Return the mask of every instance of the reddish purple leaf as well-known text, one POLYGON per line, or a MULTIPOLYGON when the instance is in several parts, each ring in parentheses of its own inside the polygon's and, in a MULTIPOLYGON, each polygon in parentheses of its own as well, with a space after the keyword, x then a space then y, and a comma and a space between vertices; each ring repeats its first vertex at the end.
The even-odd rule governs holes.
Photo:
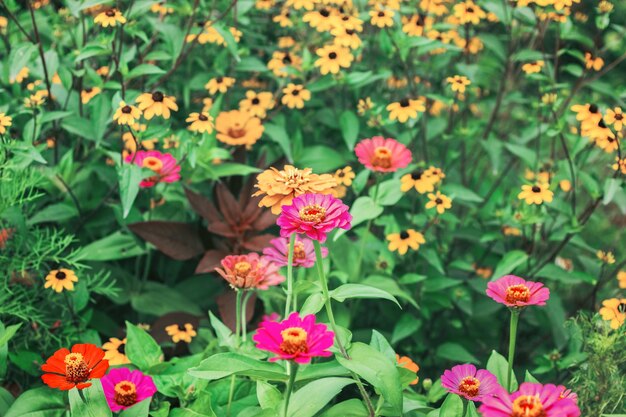
POLYGON ((204 252, 204 247, 198 235, 195 227, 187 223, 159 221, 150 221, 131 224, 127 227, 146 241, 156 246, 160 251, 176 260, 188 260, 204 252))

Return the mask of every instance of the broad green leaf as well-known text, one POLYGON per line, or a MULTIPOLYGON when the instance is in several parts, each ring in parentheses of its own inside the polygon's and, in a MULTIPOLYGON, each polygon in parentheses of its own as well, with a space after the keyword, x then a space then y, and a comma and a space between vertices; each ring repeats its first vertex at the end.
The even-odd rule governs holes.
MULTIPOLYGON (((14 403, 15 399, 11 393, 4 388, 0 386, 0 416, 2 416, 6 415, 7 411, 13 403, 14 403)), ((0 358, 0 360, 4 360, 4 358, 0 358)))
POLYGON ((304 315, 311 314, 315 314, 319 312, 323 308, 324 304, 324 295, 320 292, 315 292, 308 297, 305 301, 300 309, 300 314, 304 315))
POLYGON ((355 383, 354 379, 344 378, 330 377, 332 378, 324 378, 311 382, 292 394, 289 403, 287 415, 290 417, 312 417, 336 396, 340 393, 345 386, 355 383))
POLYGON ((27 65, 35 53, 37 49, 35 45, 30 43, 24 43, 22 44, 15 45, 12 49, 7 61, 9 65, 9 79, 14 80, 21 69, 27 65))
POLYGON ((255 359, 236 353, 218 353, 204 360, 196 367, 189 369, 188 373, 194 377, 207 380, 214 380, 224 378, 233 374, 268 380, 284 381, 287 377, 284 367, 280 366, 279 364, 255 359))
POLYGON ((189 299, 174 289, 162 284, 155 282, 148 282, 139 294, 131 294, 131 303, 134 310, 155 316, 162 316, 169 313, 177 312, 185 312, 194 315, 201 315, 202 311, 197 305, 189 301, 189 299))
POLYGON ((224 39, 227 48, 237 63, 240 59, 238 52, 238 46, 236 41, 229 29, 228 29, 221 23, 216 23, 212 25, 217 31, 224 39))
POLYGON ((475 403, 472 401, 468 401, 465 417, 480 417, 480 415, 477 410, 476 407, 475 403))
POLYGON ((362 417, 367 415, 367 410, 365 406, 359 399, 353 398, 354 399, 347 400, 334 405, 324 412, 320 417, 362 417))
POLYGON ((224 177, 234 176, 239 175, 246 175, 260 172, 260 169, 255 167, 237 163, 223 163, 219 164, 210 166, 210 173, 212 178, 217 179, 224 177))
POLYGON ((92 380, 92 385, 89 387, 81 390, 85 400, 82 399, 78 391, 78 389, 74 388, 70 390, 68 395, 69 397, 70 408, 72 417, 111 417, 112 413, 106 400, 101 384, 99 380, 92 380))
POLYGON ((146 370, 159 363, 163 360, 163 353, 160 346, 157 343, 146 331, 138 327, 127 321, 126 324, 126 330, 127 342, 125 348, 125 352, 131 362, 142 370, 146 370))
POLYGON ((150 64, 141 64, 134 68, 126 75, 125 80, 129 80, 145 75, 151 75, 164 74, 166 71, 154 65, 150 64))
POLYGON ((291 150, 291 142, 289 137, 284 127, 280 125, 272 123, 264 124, 264 132, 270 139, 278 144, 285 155, 289 163, 293 163, 293 158, 291 150))
POLYGON ((280 391, 274 386, 268 383, 258 379, 256 387, 256 391, 258 402, 262 409, 278 409, 277 407, 279 406, 282 400, 282 395, 280 391))
POLYGON ((513 250, 506 253, 497 265, 492 276, 492 280, 498 279, 512 272, 519 266, 525 262, 528 258, 528 254, 521 250, 513 250))
POLYGON ((80 249, 77 254, 77 259, 88 261, 104 261, 117 260, 134 257, 144 254, 145 250, 138 246, 137 241, 132 235, 123 233, 118 231, 104 238, 95 241, 80 249))
POLYGON ((119 179, 120 195, 123 212, 123 218, 127 217, 139 192, 139 185, 142 179, 142 168, 132 163, 128 163, 122 165, 119 169, 119 179))
POLYGON ((450 342, 446 342, 441 345, 437 348, 436 355, 441 358, 457 362, 464 362, 476 364, 481 362, 464 347, 458 343, 450 342))
POLYGON ((0 334, 0 347, 1 347, 8 343, 13 336, 14 336, 21 326, 23 324, 19 323, 21 324, 17 324, 6 327, 0 334))
POLYGON ((233 347, 235 343, 235 337, 232 331, 209 310, 209 316, 211 325, 215 332, 219 342, 220 346, 233 347))
POLYGON ((355 113, 349 110, 345 110, 340 116, 339 123, 343 138, 349 150, 353 150, 358 136, 359 130, 359 120, 355 113))
POLYGON ((478 203, 483 201, 482 197, 473 191, 459 184, 455 184, 451 183, 444 186, 442 188, 445 194, 449 196, 453 200, 457 200, 464 201, 472 203, 478 203))
MULTIPOLYGON (((506 358, 494 350, 493 350, 488 360, 487 364, 486 369, 496 376, 501 386, 506 387, 507 380, 508 374, 508 362, 506 358)), ((518 385, 516 377, 514 371, 512 375, 511 387, 511 391, 517 390, 518 385)))
POLYGON ((605 181, 603 191, 603 197, 602 201, 603 205, 607 205, 612 201, 615 196, 616 192, 620 189, 622 184, 622 180, 618 178, 607 178, 605 181))
POLYGON ((380 183, 376 186, 369 189, 369 195, 375 202, 377 204, 384 206, 393 206, 401 199, 404 194, 401 190, 401 183, 399 179, 392 179, 380 183))
POLYGON ((453 417, 459 416, 459 417, 463 416, 463 402, 459 396, 455 394, 448 394, 441 407, 439 416, 444 417, 448 416, 453 417))
POLYGON ((375 299, 379 298, 393 301, 397 306, 402 308, 394 296, 383 290, 371 286, 360 284, 344 284, 335 289, 330 292, 330 296, 334 299, 340 302, 353 298, 366 298, 375 299))
POLYGON ((41 387, 24 392, 13 403, 4 417, 60 417, 65 416, 66 412, 65 393, 57 390, 46 387, 41 387))
POLYGON ((152 396, 122 411, 119 415, 119 417, 148 417, 152 396))

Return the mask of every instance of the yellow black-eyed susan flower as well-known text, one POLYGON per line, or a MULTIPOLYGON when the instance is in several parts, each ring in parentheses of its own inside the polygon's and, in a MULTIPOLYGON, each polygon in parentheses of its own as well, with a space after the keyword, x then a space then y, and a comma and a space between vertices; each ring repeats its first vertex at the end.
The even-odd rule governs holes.
POLYGON ((172 337, 172 341, 175 343, 182 341, 188 343, 190 343, 193 337, 195 337, 197 334, 192 324, 188 323, 183 324, 173 324, 165 327, 167 334, 172 337))
POLYGON ((338 185, 351 186, 352 182, 356 175, 350 166, 346 166, 346 167, 336 170, 334 177, 338 185))
POLYGON ((454 75, 454 76, 445 78, 450 85, 453 92, 462 93, 466 92, 466 87, 472 83, 467 77, 458 75, 454 75))
POLYGON ((109 339, 109 341, 103 344, 102 348, 105 352, 104 359, 108 360, 110 365, 122 365, 131 363, 131 362, 125 353, 125 350, 127 339, 125 338, 121 340, 114 337, 109 339))
POLYGON ((160 91, 156 91, 154 92, 141 94, 136 100, 139 109, 143 111, 143 114, 146 120, 152 119, 155 115, 163 117, 165 119, 169 119, 171 114, 169 110, 177 111, 178 107, 173 96, 166 96, 160 91))
POLYGON ((357 104, 357 111, 359 115, 363 115, 368 111, 372 109, 374 104, 369 96, 364 99, 359 99, 358 103, 357 104))
POLYGON ((598 310, 603 320, 610 322, 610 327, 615 330, 622 326, 626 320, 626 298, 618 299, 617 297, 612 299, 604 300, 602 303, 602 307, 598 310))
POLYGON ((595 71, 599 71, 603 68, 604 64, 604 60, 602 58, 598 57, 594 57, 590 52, 586 52, 585 55, 585 65, 586 69, 592 69, 595 71))
POLYGON ((62 292, 63 290, 74 291, 74 283, 79 281, 76 275, 72 270, 62 268, 57 270, 51 270, 45 278, 45 283, 44 288, 51 288, 58 293, 62 292))
POLYGON ((615 262, 615 258, 614 254, 610 251, 597 250, 596 254, 597 258, 602 262, 608 264, 614 264, 615 262))
POLYGON ((278 23, 280 27, 284 28, 288 27, 292 27, 294 23, 291 19, 291 15, 289 9, 287 8, 283 8, 280 13, 273 17, 273 22, 278 23))
POLYGON ((399 254, 402 255, 406 254, 409 248, 417 251, 420 245, 426 243, 423 235, 413 229, 408 229, 398 233, 394 233, 387 235, 388 247, 389 251, 398 251, 399 254))
POLYGON ((406 174, 401 177, 401 192, 407 192, 414 187, 418 193, 423 194, 434 191, 434 186, 436 179, 429 175, 423 170, 417 170, 411 173, 406 174))
POLYGON ((117 23, 123 24, 126 23, 126 19, 119 10, 115 8, 112 8, 98 14, 94 19, 94 23, 95 23, 103 27, 109 27, 109 26, 113 27, 117 25, 117 23))
POLYGON ((370 18, 370 23, 375 26, 381 28, 392 27, 394 23, 393 18, 394 14, 393 10, 384 10, 380 9, 378 10, 373 10, 369 12, 370 18))
POLYGON ((473 24, 475 25, 479 23, 481 19, 485 19, 488 15, 480 7, 471 0, 467 0, 467 1, 459 3, 454 6, 454 16, 458 19, 460 24, 473 24))
POLYGON ((339 15, 338 10, 333 8, 327 7, 323 7, 319 10, 310 11, 304 14, 301 21, 308 23, 313 28, 315 28, 319 32, 329 32, 337 23, 338 25, 339 15))
POLYGON ((522 191, 518 195, 518 199, 525 200, 526 204, 532 205, 533 204, 539 205, 545 202, 551 202, 553 199, 553 192, 549 188, 549 183, 537 183, 534 185, 522 185, 522 191))
POLYGON ((92 98, 98 95, 101 91, 102 90, 98 87, 94 87, 92 88, 88 88, 81 91, 81 100, 83 104, 87 104, 92 98))
POLYGON ((186 120, 190 124, 187 129, 193 132, 206 133, 211 133, 214 127, 213 118, 210 114, 203 112, 202 113, 192 112, 186 120))
POLYGON ((390 120, 397 120, 401 123, 407 122, 409 118, 412 119, 416 119, 418 115, 418 111, 420 113, 425 111, 425 104, 423 100, 419 99, 413 99, 405 98, 399 101, 390 104, 385 108, 390 112, 389 117, 390 120))
POLYGON ((421 14, 416 14, 409 17, 407 16, 402 16, 402 31, 408 35, 414 37, 419 37, 424 35, 426 30, 432 27, 433 19, 430 17, 425 16, 421 14))
POLYGON ((12 117, 9 116, 4 113, 0 113, 0 134, 4 134, 7 132, 7 128, 11 126, 12 124, 12 117))
POLYGON ((314 65, 320 68, 321 75, 325 75, 329 73, 334 74, 338 73, 341 68, 349 68, 352 62, 353 57, 348 48, 343 47, 336 45, 327 45, 316 50, 316 54, 320 57, 315 61, 314 65))
POLYGON ((294 109, 292 108, 303 109, 305 102, 310 100, 311 96, 310 91, 306 89, 303 85, 296 85, 290 82, 283 90, 283 95, 281 99, 282 104, 286 105, 289 108, 294 109))
POLYGON ((616 107, 613 109, 607 109, 606 114, 604 118, 606 124, 611 125, 617 131, 621 131, 626 123, 626 117, 623 113, 622 109, 620 107, 616 107))
POLYGON ((226 93, 227 90, 235 84, 235 78, 222 76, 218 76, 210 80, 206 83, 204 87, 208 90, 209 94, 214 95, 218 92, 222 93, 226 93))
POLYGON ((546 63, 542 60, 538 60, 536 61, 526 63, 522 66, 522 70, 527 74, 540 73, 545 64, 546 63))
POLYGON ((114 114, 113 119, 117 121, 118 125, 132 125, 141 117, 142 113, 138 108, 134 106, 121 101, 119 104, 118 108, 114 114))
POLYGON ((246 98, 240 101, 239 104, 240 110, 244 111, 253 116, 261 118, 265 118, 268 110, 274 107, 275 103, 273 95, 271 92, 257 92, 250 90, 246 92, 246 98))
POLYGON ((443 194, 439 190, 435 193, 429 193, 428 195, 429 201, 425 204, 426 209, 436 208, 437 213, 442 214, 448 209, 452 207, 451 199, 443 194))

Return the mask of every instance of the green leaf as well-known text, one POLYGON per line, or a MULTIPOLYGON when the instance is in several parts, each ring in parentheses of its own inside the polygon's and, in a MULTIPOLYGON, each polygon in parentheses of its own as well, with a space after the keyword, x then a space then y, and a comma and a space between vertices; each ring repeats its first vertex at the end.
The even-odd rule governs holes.
POLYGON ((14 80, 21 69, 27 65, 31 59, 32 55, 36 52, 37 49, 35 45, 30 43, 25 43, 17 45, 12 49, 8 59, 9 67, 9 79, 14 80))
POLYGON ((360 342, 355 342, 351 346, 348 352, 350 359, 337 356, 337 359, 341 365, 359 375, 376 388, 383 396, 385 400, 390 406, 394 413, 401 414, 403 409, 403 403, 401 379, 395 363, 382 353, 372 347, 360 342))
POLYGON ((539 383, 539 381, 527 370, 526 369, 524 382, 528 382, 539 383))
POLYGON ((513 250, 506 253, 497 265, 492 276, 492 280, 498 279, 514 271, 514 270, 528 259, 528 254, 521 250, 513 250))
POLYGON ((441 358, 457 362, 464 362, 476 364, 481 362, 464 347, 457 343, 452 342, 448 342, 441 345, 437 348, 436 355, 441 358))
POLYGON ((459 417, 463 416, 463 402, 459 396, 455 394, 448 394, 441 407, 439 415, 442 417, 448 417, 446 416, 454 417, 459 416, 459 417))
POLYGON ((465 415, 465 417, 480 417, 480 415, 477 410, 474 402, 472 401, 468 401, 468 404, 467 409, 465 415))
POLYGON ((357 225, 367 220, 373 219, 379 216, 384 211, 383 207, 375 203, 371 197, 363 196, 356 199, 352 205, 350 212, 353 218, 351 224, 353 229, 357 225))
POLYGON ((6 327, 0 334, 0 347, 1 347, 8 343, 13 336, 14 336, 21 326, 23 324, 19 323, 21 324, 17 324, 6 327))
POLYGON ((209 316, 211 325, 215 331, 217 337, 219 342, 220 346, 233 347, 235 343, 235 338, 233 332, 221 321, 211 312, 209 310, 209 316))
POLYGON ((401 190, 401 183, 399 179, 392 179, 379 183, 377 192, 375 187, 370 188, 369 193, 370 197, 374 198, 375 194, 376 196, 375 203, 384 206, 393 206, 401 199, 404 194, 401 190))
POLYGON ((104 238, 95 241, 80 249, 77 254, 77 258, 81 260, 92 261, 104 261, 117 260, 134 257, 144 254, 145 250, 138 246, 136 240, 132 235, 123 233, 120 230, 104 238))
POLYGON ((92 385, 81 391, 86 400, 81 399, 78 389, 74 388, 69 391, 69 400, 71 413, 73 417, 111 417, 112 413, 106 400, 101 384, 99 380, 92 380, 92 385))
POLYGON ((214 380, 224 378, 231 375, 238 375, 269 380, 285 381, 287 378, 284 368, 278 364, 255 359, 236 353, 218 353, 204 360, 196 367, 189 369, 188 373, 194 377, 207 380, 214 380))
POLYGON ((255 167, 237 163, 222 163, 217 165, 212 165, 210 168, 211 177, 214 179, 238 175, 247 175, 253 173, 257 173, 261 170, 255 167))
POLYGON ((442 187, 445 194, 449 196, 453 200, 459 200, 469 202, 473 202, 478 203, 483 201, 482 197, 471 190, 459 184, 447 184, 442 187))
POLYGON ((276 410, 280 404, 282 400, 282 395, 280 391, 274 386, 268 383, 258 379, 256 387, 256 391, 258 402, 262 409, 272 409, 276 410))
POLYGON ((127 217, 139 192, 139 185, 142 179, 142 168, 132 163, 124 163, 119 169, 118 175, 119 177, 120 197, 123 210, 123 218, 127 217))
POLYGON ((178 311, 200 316, 203 311, 187 297, 175 290, 163 284, 155 282, 148 282, 140 294, 131 294, 131 302, 133 309, 139 312, 149 314, 156 316, 162 316, 166 314, 178 311))
POLYGON ((312 417, 329 403, 334 397, 340 393, 345 386, 355 383, 355 381, 349 378, 342 378, 333 377, 329 378, 324 378, 311 382, 292 394, 289 403, 287 415, 290 417, 312 417))
POLYGON ((324 295, 320 292, 315 292, 308 297, 305 301, 300 309, 300 314, 304 315, 311 314, 315 314, 323 308, 324 304, 324 295))
POLYGON ((129 80, 145 75, 151 75, 164 74, 166 71, 154 65, 150 64, 141 64, 134 68, 126 75, 125 80, 129 80))
POLYGON ((14 403, 15 399, 11 393, 4 388, 0 387, 0 416, 2 416, 6 415, 7 411, 11 406, 14 403))
POLYGON ((273 123, 264 124, 264 132, 270 139, 278 144, 284 153, 289 163, 293 163, 293 158, 291 150, 291 142, 289 137, 284 127, 273 123))
POLYGON ((609 178, 605 180, 603 191, 603 197, 602 201, 603 205, 608 205, 612 201, 615 196, 616 192, 620 189, 622 184, 622 180, 618 178, 609 178))
POLYGON ((237 43, 230 30, 226 28, 222 23, 216 23, 212 25, 217 31, 224 39, 227 48, 231 54, 234 58, 237 63, 240 59, 237 48, 237 43))
POLYGON ((340 116, 339 120, 339 124, 342 134, 344 141, 349 149, 352 151, 358 137, 359 131, 359 120, 355 113, 349 110, 345 110, 340 116))
MULTIPOLYGON (((498 380, 501 386, 505 387, 507 382, 508 372, 508 362, 506 358, 494 350, 493 350, 488 360, 486 369, 495 375, 498 380)), ((513 391, 517 390, 518 385, 516 377, 514 372, 513 372, 511 384, 511 390, 513 391)))
POLYGON ((127 321, 126 324, 126 331, 127 341, 125 349, 125 352, 131 362, 142 370, 146 370, 159 363, 163 360, 163 352, 157 342, 144 330, 127 321))
POLYGON ((355 398, 338 403, 324 412, 320 417, 362 417, 368 415, 366 408, 360 400, 355 398))
POLYGON ((304 167, 308 167, 312 168, 314 172, 320 172, 320 173, 332 171, 340 167, 345 166, 346 162, 346 158, 335 149, 327 146, 319 145, 315 145, 313 146, 308 146, 305 151, 297 160, 297 166, 304 167))
POLYGON ((150 397, 122 411, 119 415, 119 417, 148 417, 149 413, 150 405, 152 397, 150 397))
POLYGON ((16 399, 7 412, 3 417, 60 417, 65 416, 66 412, 65 395, 63 392, 45 387, 41 387, 24 392, 16 399))
POLYGON ((353 298, 364 298, 375 299, 379 298, 393 301, 400 308, 402 308, 394 296, 383 290, 371 286, 360 284, 344 284, 335 289, 330 292, 331 297, 340 302, 353 298))

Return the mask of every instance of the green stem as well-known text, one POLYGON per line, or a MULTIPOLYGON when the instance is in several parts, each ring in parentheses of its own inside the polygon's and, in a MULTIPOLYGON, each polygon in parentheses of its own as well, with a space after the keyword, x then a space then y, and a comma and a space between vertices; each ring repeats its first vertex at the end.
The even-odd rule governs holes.
POLYGON ((83 392, 83 390, 79 389, 77 389, 79 396, 83 402, 83 403, 87 405, 88 403, 88 402, 83 392))
POLYGON ((236 290, 236 329, 235 334, 237 345, 239 344, 241 331, 241 319, 242 301, 243 291, 241 290, 236 290))
POLYGON ((518 324, 520 312, 517 310, 511 310, 510 329, 509 351, 508 354, 508 363, 507 386, 507 391, 511 393, 511 387, 513 371, 513 366, 515 351, 518 324))
MULTIPOLYGON (((364 235, 363 233, 362 241, 357 262, 357 275, 359 275, 362 268, 362 264, 363 260, 366 243, 371 227, 373 220, 371 217, 367 222, 364 235)), ((375 182, 374 195, 373 199, 376 204, 378 196, 379 190, 379 176, 375 173, 375 182)))
POLYGON ((231 382, 230 386, 229 393, 227 408, 227 416, 230 416, 231 412, 231 407, 234 396, 235 384, 236 379, 236 375, 233 374, 231 378, 231 382))
POLYGON ((289 244, 288 256, 287 273, 287 289, 284 318, 286 319, 289 315, 290 312, 293 294, 293 261, 295 244, 296 238, 296 234, 292 233, 290 237, 289 244))
POLYGON ((298 366, 295 362, 289 361, 288 360, 287 365, 289 377, 286 387, 285 394, 284 393, 285 400, 284 404, 283 417, 287 417, 288 414, 289 402, 293 388, 296 377, 298 366))
POLYGON ((247 338, 247 306, 249 299, 252 295, 253 293, 250 291, 246 291, 244 296, 243 296, 241 319, 242 338, 243 342, 246 342, 247 338))

